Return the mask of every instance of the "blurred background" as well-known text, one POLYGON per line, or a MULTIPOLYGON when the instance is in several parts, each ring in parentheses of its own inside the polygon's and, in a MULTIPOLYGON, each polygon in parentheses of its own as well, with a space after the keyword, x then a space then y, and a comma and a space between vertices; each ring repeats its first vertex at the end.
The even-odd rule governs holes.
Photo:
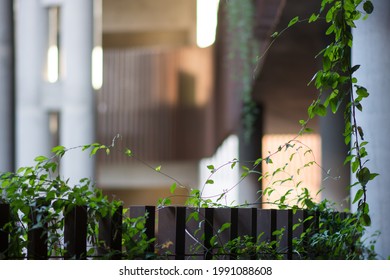
POLYGON ((204 197, 215 199, 226 193, 221 203, 232 204, 249 203, 257 207, 270 207, 258 191, 268 187, 277 187, 274 199, 299 185, 312 191, 313 196, 324 186, 322 196, 335 201, 340 208, 348 205, 349 167, 342 165, 348 150, 343 141, 343 115, 313 120, 310 125, 314 132, 297 138, 294 147, 272 157, 273 164, 261 164, 256 171, 272 174, 276 169, 288 164, 281 174, 258 180, 259 174, 254 174, 241 181, 242 165, 251 168, 254 161, 261 157, 265 158, 297 135, 300 129, 299 120, 307 119, 307 108, 317 96, 315 88, 307 85, 322 63, 315 57, 326 44, 324 24, 297 24, 273 42, 271 36, 274 32, 283 30, 293 17, 307 18, 320 7, 320 1, 251 0, 235 1, 201 0, 10 0, 1 2, 2 91, 1 130, 2 140, 1 171, 33 164, 36 155, 49 155, 51 146, 62 145, 68 148, 96 142, 111 145, 115 137, 115 146, 109 155, 102 153, 93 158, 76 150, 69 151, 60 164, 61 174, 75 185, 80 178, 89 177, 108 195, 124 201, 126 205, 143 204, 155 205, 159 198, 171 196, 169 189, 175 179, 179 185, 172 199, 173 204, 183 204, 191 189, 201 189, 204 197), (219 167, 227 164, 212 175, 214 184, 205 184, 211 174, 209 166, 219 167), (233 170, 228 163, 237 159, 241 162, 233 170), (130 158, 123 154, 128 147, 134 156, 130 158), (287 178, 294 179, 283 183, 274 183, 287 178), (160 173, 153 170, 161 165, 160 173))
MULTIPOLYGON (((178 185, 172 204, 183 204, 192 188, 202 190, 203 197, 214 199, 226 194, 220 202, 226 205, 247 203, 256 207, 270 207, 259 192, 269 187, 275 188, 275 199, 291 190, 294 195, 301 187, 308 188, 314 197, 319 189, 323 189, 317 199, 331 199, 339 210, 350 206, 350 182, 357 181, 343 162, 349 149, 344 143, 343 131, 344 115, 329 115, 309 123, 314 132, 295 139, 300 129, 299 120, 307 119, 306 109, 317 96, 314 86, 306 86, 321 65, 320 59, 315 57, 327 44, 325 20, 314 24, 298 23, 273 41, 271 35, 284 29, 295 16, 305 20, 320 9, 321 1, 292 0, 0 0, 0 171, 13 171, 19 167, 33 165, 36 155, 50 155, 51 146, 62 145, 69 148, 97 142, 108 145, 116 144, 109 156, 101 153, 94 157, 72 148, 61 161, 59 173, 72 184, 77 184, 81 178, 89 178, 108 195, 124 201, 125 205, 156 204, 159 198, 171 196, 170 187, 175 181, 178 185), (255 169, 257 173, 240 180, 246 166, 251 168, 255 159, 272 157, 255 169), (294 146, 273 155, 279 148, 292 139, 294 146), (132 158, 124 156, 125 148, 133 152, 132 158), (258 181, 260 173, 272 175, 258 181), (241 162, 230 169, 236 159, 241 162), (214 184, 205 184, 211 178, 214 184)), ((388 218, 390 194, 388 165, 390 155, 388 147, 390 110, 388 69, 390 64, 388 27, 390 22, 390 0, 374 0, 374 13, 353 32, 352 60, 354 65, 364 65, 355 73, 359 82, 368 88, 371 95, 364 102, 364 113, 356 116, 364 131, 370 158, 366 165, 380 175, 368 189, 373 232, 379 230, 383 233, 378 241, 378 253, 387 256, 390 249, 390 223, 388 218)), ((351 189, 352 198, 357 190, 351 189)))

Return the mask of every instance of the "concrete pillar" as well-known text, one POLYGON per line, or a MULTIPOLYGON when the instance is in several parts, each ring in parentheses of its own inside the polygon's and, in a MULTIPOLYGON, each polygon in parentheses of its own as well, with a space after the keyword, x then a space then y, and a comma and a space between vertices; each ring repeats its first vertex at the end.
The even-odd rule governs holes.
POLYGON ((14 28, 13 19, 13 0, 1 0, 0 3, 0 101, 0 172, 8 171, 12 171, 14 167, 14 144, 13 146, 14 138, 13 124, 14 120, 14 101, 13 103, 14 95, 14 40, 13 35, 14 28))
MULTIPOLYGON (((243 166, 250 168, 254 167, 253 166, 253 162, 258 159, 262 157, 262 148, 263 126, 263 108, 260 104, 256 104, 256 109, 258 114, 256 118, 255 122, 253 126, 253 131, 249 138, 245 136, 244 125, 242 124, 240 129, 239 138, 239 159, 243 166)), ((258 192, 262 189, 261 180, 259 183, 258 179, 260 175, 256 173, 252 173, 247 176, 240 184, 238 192, 238 203, 243 204, 247 202, 250 203, 260 203, 257 205, 253 205, 254 208, 261 204, 262 201, 258 192)), ((256 171, 261 172, 262 170, 260 163, 256 170, 256 171)))
POLYGON ((19 0, 17 5, 16 54, 16 85, 17 89, 16 110, 16 163, 17 167, 34 165, 33 159, 39 155, 48 155, 50 150, 49 139, 48 113, 42 108, 41 98, 42 82, 44 75, 47 46, 47 19, 48 17, 46 9, 41 6, 40 0, 19 0))
MULTIPOLYGON (((390 174, 389 170, 390 154, 389 144, 390 134, 390 128, 389 124, 390 116, 390 96, 389 92, 390 84, 389 74, 390 64, 390 58, 389 54, 390 44, 390 38, 388 35, 388 29, 390 25, 390 1, 386 0, 374 0, 374 13, 365 21, 359 22, 357 28, 353 30, 354 39, 354 43, 352 51, 352 59, 353 65, 359 64, 362 67, 355 73, 359 84, 367 88, 370 94, 368 98, 363 101, 363 113, 358 113, 357 120, 364 130, 365 140, 369 141, 367 148, 370 161, 366 164, 370 171, 381 174, 374 181, 369 183, 367 187, 367 193, 372 222, 370 229, 369 234, 377 230, 381 232, 376 248, 381 257, 386 258, 390 255, 390 221, 389 217, 390 209, 390 174)), ((355 186, 353 193, 357 190, 355 186)), ((356 180, 352 175, 352 180, 356 180)))
POLYGON ((343 165, 349 149, 347 145, 345 145, 343 133, 345 128, 344 121, 344 113, 340 107, 340 111, 334 114, 329 110, 328 115, 320 119, 321 145, 321 165, 325 172, 322 173, 321 189, 321 199, 327 199, 330 201, 335 203, 335 207, 340 211, 350 207, 349 201, 348 199, 350 194, 348 186, 350 185, 350 169, 349 165, 343 165))
MULTIPOLYGON (((91 59, 93 43, 93 0, 68 0, 62 2, 61 9, 61 40, 60 51, 62 55, 61 59, 62 67, 61 72, 62 90, 63 94, 62 99, 60 122, 60 143, 68 148, 86 144, 90 144, 94 142, 94 124, 95 114, 94 110, 95 106, 91 80, 91 59)), ((71 183, 76 183, 82 178, 92 178, 94 168, 93 163, 93 159, 89 157, 88 153, 80 150, 71 150, 64 158, 61 167, 61 173, 66 178, 71 177, 71 183)))

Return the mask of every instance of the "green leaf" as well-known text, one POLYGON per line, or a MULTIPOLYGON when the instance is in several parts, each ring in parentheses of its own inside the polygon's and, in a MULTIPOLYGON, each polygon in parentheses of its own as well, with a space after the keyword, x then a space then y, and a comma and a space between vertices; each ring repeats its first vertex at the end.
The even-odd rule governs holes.
POLYGON ((218 231, 218 233, 221 233, 227 229, 230 228, 231 224, 232 223, 224 223, 218 231))
POLYGON ((352 162, 351 166, 353 174, 354 173, 358 170, 359 166, 359 161, 356 159, 352 162))
POLYGON ((371 173, 370 176, 370 180, 372 180, 376 177, 380 175, 377 173, 371 173))
POLYGON ((360 218, 361 223, 365 226, 370 226, 371 224, 371 219, 369 215, 367 214, 362 214, 360 218))
POLYGON ((314 208, 315 206, 315 205, 311 199, 305 199, 304 201, 306 206, 310 209, 314 208))
POLYGON ((317 104, 317 106, 315 106, 314 111, 316 114, 323 117, 326 116, 327 112, 326 107, 322 104, 317 104))
POLYGON ((214 181, 210 179, 206 181, 206 184, 214 184, 214 181))
POLYGON ((364 186, 370 181, 371 175, 369 169, 366 167, 365 167, 358 171, 357 175, 356 175, 358 180, 360 184, 364 186))
POLYGON ((328 35, 329 35, 335 31, 335 26, 334 25, 330 25, 328 29, 327 29, 325 34, 328 35))
POLYGON ((90 155, 91 156, 96 154, 96 153, 99 149, 99 147, 95 147, 91 150, 90 155))
POLYGON ((177 187, 177 185, 178 184, 174 183, 170 186, 170 192, 172 195, 175 191, 177 187))
POLYGON ((359 135, 362 140, 364 140, 364 134, 363 130, 359 125, 357 128, 359 135))
POLYGON ((215 168, 214 165, 208 165, 207 168, 212 172, 210 173, 214 173, 215 172, 215 168))
POLYGON ((217 244, 217 236, 214 235, 210 240, 210 245, 212 246, 216 246, 217 244))
POLYGON ((162 207, 164 206, 168 206, 171 205, 171 200, 168 198, 161 199, 161 197, 158 201, 158 205, 162 207))
POLYGON ((55 146, 57 147, 53 147, 51 151, 53 152, 51 153, 54 153, 58 155, 58 154, 62 154, 64 153, 66 148, 63 146, 55 146))
POLYGON ((288 27, 290 27, 294 25, 299 21, 299 17, 297 16, 295 17, 291 20, 290 21, 288 25, 288 27))
POLYGON ((333 17, 334 9, 329 9, 329 10, 326 15, 326 22, 328 23, 332 21, 333 17))
MULTIPOLYGON (((85 145, 82 147, 82 151, 84 151, 92 146, 90 145, 85 145)), ((52 151, 55 152, 53 151, 54 149, 54 147, 53 149, 52 151)))
POLYGON ((130 149, 126 149, 125 151, 125 155, 129 157, 132 157, 133 155, 131 150, 130 149))
POLYGON ((255 161, 254 166, 260 165, 259 164, 264 160, 262 158, 259 158, 255 161))
POLYGON ((363 98, 365 98, 369 96, 369 94, 366 88, 358 86, 356 91, 357 95, 363 98))
POLYGON ((353 202, 354 205, 357 201, 359 201, 362 196, 363 196, 364 192, 362 189, 360 189, 356 192, 353 202))
POLYGON ((367 14, 371 14, 373 12, 374 8, 374 7, 371 1, 367 1, 363 4, 363 8, 364 10, 367 14))
POLYGON ((319 15, 317 14, 312 14, 309 19, 309 23, 317 21, 317 20, 319 17, 319 15))
POLYGON ((279 32, 274 32, 271 36, 271 38, 276 38, 279 34, 279 32))
POLYGON ((156 167, 155 170, 155 171, 160 172, 161 170, 161 165, 160 165, 156 167))
POLYGON ((37 162, 42 162, 47 160, 48 158, 44 156, 38 156, 33 160, 37 162))
POLYGON ((356 65, 352 67, 351 70, 351 74, 357 71, 360 67, 360 65, 356 65))

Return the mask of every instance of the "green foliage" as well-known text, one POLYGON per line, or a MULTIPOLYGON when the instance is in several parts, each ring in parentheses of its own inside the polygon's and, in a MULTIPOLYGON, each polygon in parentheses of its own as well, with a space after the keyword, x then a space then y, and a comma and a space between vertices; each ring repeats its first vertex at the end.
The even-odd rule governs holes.
POLYGON ((350 213, 348 214, 334 211, 328 201, 324 201, 314 205, 311 209, 313 215, 318 216, 318 223, 312 223, 308 229, 301 234, 300 238, 295 239, 293 246, 296 252, 301 258, 315 259, 333 259, 348 260, 371 259, 376 259, 376 254, 374 248, 376 234, 372 236, 368 243, 363 238, 364 228, 358 222, 358 215, 350 213))
MULTIPOLYGON (((358 204, 358 211, 356 215, 350 214, 344 217, 334 211, 327 201, 317 203, 301 181, 296 180, 296 176, 306 168, 317 164, 315 159, 305 162, 293 175, 286 168, 291 161, 313 152, 296 138, 278 147, 276 151, 263 158, 244 164, 235 159, 219 167, 207 165, 210 174, 201 189, 190 189, 186 205, 198 209, 208 207, 226 207, 221 202, 228 192, 250 175, 258 175, 258 181, 270 179, 270 185, 259 193, 260 198, 270 196, 281 186, 288 186, 277 200, 268 202, 280 209, 309 209, 313 214, 293 226, 295 230, 304 224, 309 225, 301 235, 293 241, 294 253, 302 259, 310 259, 314 256, 324 259, 352 259, 375 258, 374 241, 367 247, 362 239, 366 226, 370 225, 369 206, 366 199, 366 185, 378 175, 372 172, 365 164, 368 156, 363 128, 357 124, 355 116, 356 110, 363 111, 363 100, 369 97, 369 92, 364 86, 359 85, 354 73, 359 70, 360 65, 351 65, 350 53, 353 41, 351 30, 356 27, 355 22, 373 12, 374 8, 371 1, 355 0, 322 0, 320 11, 307 19, 301 20, 298 16, 293 18, 285 29, 272 35, 274 39, 271 44, 288 29, 301 22, 313 23, 319 20, 324 20, 329 24, 325 35, 332 37, 331 43, 317 55, 322 58, 322 68, 314 76, 310 82, 319 92, 319 97, 308 107, 308 120, 301 120, 302 129, 300 134, 311 132, 307 122, 317 116, 324 117, 329 110, 334 113, 341 109, 345 111, 345 143, 352 147, 344 163, 350 163, 357 182, 353 186, 360 185, 352 202, 358 204), (213 176, 224 167, 236 168, 237 163, 241 164, 242 174, 239 182, 219 195, 215 201, 202 196, 203 190, 216 184, 213 176), (269 173, 263 173, 257 170, 260 164, 272 165, 274 156, 282 152, 290 152, 289 162, 269 173), (364 12, 359 10, 358 5, 363 3, 364 12), (292 193, 295 198, 291 200, 292 193)), ((46 228, 48 246, 50 255, 62 256, 66 253, 62 232, 64 226, 62 215, 76 206, 86 206, 88 213, 88 241, 90 245, 89 256, 96 256, 96 249, 100 247, 98 223, 100 219, 112 215, 122 202, 110 200, 87 179, 83 179, 73 187, 57 173, 61 158, 71 149, 80 148, 89 152, 92 157, 101 150, 108 155, 115 142, 116 136, 111 146, 96 143, 68 149, 60 145, 52 149, 53 156, 49 158, 42 156, 35 157, 36 166, 20 168, 16 173, 4 173, 0 175, 1 193, 0 202, 11 204, 12 223, 6 225, 5 230, 12 232, 11 243, 8 254, 10 258, 24 258, 28 242, 28 231, 35 228, 46 228), (26 227, 33 222, 32 227, 26 227)), ((253 103, 251 99, 251 76, 256 60, 252 60, 254 51, 257 47, 252 37, 252 29, 244 27, 253 26, 253 12, 252 1, 229 1, 228 17, 231 30, 236 30, 236 47, 243 65, 242 74, 239 78, 243 88, 244 115, 250 116, 246 125, 253 123, 253 103)), ((216 230, 210 241, 211 250, 219 255, 228 256, 238 259, 282 259, 283 249, 280 244, 284 233, 284 228, 274 231, 272 240, 262 240, 262 234, 256 238, 242 235, 222 245, 220 235, 231 227, 230 223, 226 223, 216 230)), ((145 224, 146 216, 137 218, 124 218, 123 223, 123 232, 122 245, 126 249, 121 258, 136 259, 148 259, 157 257, 156 252, 151 252, 150 247, 154 240, 147 240, 145 224)), ((180 182, 162 171, 162 166, 153 167, 138 159, 154 171, 175 181, 170 187, 171 197, 159 199, 159 208, 171 205, 171 199, 178 187, 185 187, 180 182)), ((187 222, 193 220, 199 223, 199 230, 202 225, 202 218, 197 210, 188 217, 187 222)), ((202 236, 193 251, 205 250, 200 241, 206 237, 202 236)), ((131 149, 125 149, 125 155, 137 159, 131 149)), ((101 257, 110 258, 112 253, 101 257)), ((162 244, 163 248, 171 244, 162 244)))
MULTIPOLYGON (((3 230, 10 232, 10 246, 7 252, 8 258, 15 259, 26 258, 26 249, 29 243, 27 236, 30 231, 36 229, 42 229, 47 238, 48 256, 63 256, 67 254, 63 236, 64 224, 64 216, 76 206, 85 206, 87 213, 87 239, 89 246, 88 257, 98 257, 98 248, 103 245, 99 240, 99 220, 111 216, 122 203, 116 200, 109 200, 107 196, 103 195, 101 190, 96 188, 89 179, 83 178, 74 186, 69 185, 69 180, 63 179, 57 171, 62 157, 70 150, 78 148, 90 151, 91 156, 95 155, 99 150, 104 150, 107 155, 111 147, 95 143, 90 145, 68 149, 62 146, 55 147, 51 150, 54 155, 50 158, 39 156, 35 158, 35 166, 19 168, 16 173, 8 172, 0 174, 0 203, 6 203, 10 205, 12 222, 7 224, 3 230)), ((132 258, 145 255, 146 249, 151 240, 147 240, 141 225, 145 218, 141 217, 137 219, 124 218, 123 227, 126 231, 123 235, 123 244, 127 249, 125 257, 132 258), (137 237, 137 242, 132 241, 137 237)), ((106 258, 113 252, 99 257, 106 258)))
MULTIPOLYGON (((319 116, 325 116, 328 108, 334 113, 341 109, 345 112, 345 128, 344 135, 346 144, 351 146, 350 151, 345 163, 351 163, 352 171, 356 176, 357 181, 360 188, 357 192, 352 202, 357 203, 359 212, 362 216, 359 220, 363 225, 370 226, 370 220, 368 211, 359 211, 362 209, 368 209, 366 187, 369 182, 375 178, 378 174, 371 172, 365 164, 368 154, 364 146, 368 143, 364 141, 364 132, 362 127, 358 125, 356 118, 356 110, 363 111, 362 101, 369 96, 368 90, 364 87, 358 84, 358 80, 354 75, 361 65, 352 65, 351 60, 351 50, 353 43, 352 29, 356 28, 355 22, 361 19, 364 14, 363 20, 373 12, 374 8, 371 1, 356 0, 345 0, 341 1, 327 0, 321 1, 321 8, 318 14, 313 14, 310 18, 309 22, 314 22, 325 17, 325 21, 329 24, 325 35, 331 37, 331 43, 322 50, 318 55, 322 60, 323 67, 315 74, 311 82, 318 89, 319 93, 318 99, 314 101, 308 109, 309 119, 319 116), (363 12, 358 9, 363 1, 363 12), (367 207, 360 207, 363 205, 367 207)), ((305 128, 308 122, 303 122, 305 128)))

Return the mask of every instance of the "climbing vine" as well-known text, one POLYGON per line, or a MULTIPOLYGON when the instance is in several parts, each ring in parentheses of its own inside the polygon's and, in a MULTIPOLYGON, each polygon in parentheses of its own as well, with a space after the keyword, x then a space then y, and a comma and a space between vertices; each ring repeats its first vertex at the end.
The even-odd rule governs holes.
MULTIPOLYGON (((364 129, 357 123, 356 112, 363 110, 363 100, 369 96, 369 92, 364 86, 359 84, 354 74, 359 69, 361 65, 352 65, 351 56, 351 50, 353 43, 352 31, 356 26, 356 21, 365 19, 375 10, 372 1, 366 0, 322 0, 319 11, 312 14, 310 18, 302 19, 298 16, 293 18, 285 29, 271 34, 273 39, 266 51, 267 52, 282 34, 298 23, 314 23, 318 21, 325 21, 328 25, 325 35, 330 38, 330 43, 318 53, 317 58, 322 58, 322 68, 316 72, 309 83, 315 86, 319 93, 317 97, 308 108, 308 120, 299 120, 302 127, 300 134, 313 131, 309 128, 309 121, 317 116, 324 117, 329 109, 333 114, 340 110, 344 110, 345 127, 344 134, 345 144, 350 146, 349 152, 344 164, 350 164, 352 172, 356 175, 356 182, 349 187, 360 186, 351 202, 357 203, 360 216, 359 221, 366 226, 370 225, 369 206, 367 202, 367 184, 378 175, 370 170, 366 165, 368 154, 366 147, 368 143, 364 138, 364 129)), ((253 75, 253 62, 250 58, 256 57, 255 51, 258 46, 253 38, 253 29, 244 27, 253 27, 254 11, 252 1, 228 1, 228 16, 229 30, 234 38, 233 49, 238 53, 243 64, 242 78, 244 113, 244 123, 247 128, 253 125, 254 114, 252 110, 251 91, 251 79, 253 75)), ((250 128, 247 133, 251 132, 250 128)), ((266 54, 262 54, 261 58, 266 54)))
MULTIPOLYGON (((358 204, 358 215, 349 219, 336 219, 333 212, 327 212, 328 206, 326 202, 315 205, 306 189, 298 199, 299 206, 327 213, 319 224, 320 230, 308 239, 299 239, 295 240, 299 249, 310 257, 311 251, 325 250, 321 255, 331 258, 361 258, 363 245, 359 243, 363 230, 360 226, 370 226, 369 206, 367 202, 367 184, 378 175, 370 171, 365 163, 368 156, 363 129, 357 122, 355 115, 357 110, 363 111, 362 101, 370 95, 364 86, 359 84, 354 74, 359 69, 360 65, 351 65, 351 50, 353 39, 351 30, 356 27, 355 22, 371 14, 374 8, 371 1, 355 0, 322 0, 320 11, 307 19, 293 18, 285 30, 301 22, 313 23, 319 20, 325 20, 329 25, 325 35, 332 37, 331 43, 317 55, 322 58, 322 68, 314 76, 311 82, 319 91, 318 98, 308 107, 308 119, 300 121, 302 128, 301 133, 309 132, 309 121, 316 116, 325 116, 329 107, 333 113, 343 109, 345 113, 345 143, 352 146, 344 163, 350 163, 357 180, 355 184, 360 186, 352 202, 358 204), (330 231, 324 224, 333 226, 330 231), (342 107, 343 101, 347 101, 346 107, 342 107), (311 246, 306 246, 309 241, 311 246)), ((71 149, 59 146, 53 149, 54 156, 50 158, 40 156, 35 159, 36 166, 20 168, 17 173, 5 173, 0 175, 1 191, 0 202, 10 203, 15 222, 7 225, 7 229, 13 233, 10 251, 13 258, 23 258, 27 240, 26 224, 32 223, 32 217, 36 216, 36 228, 48 223, 48 245, 50 253, 61 255, 66 252, 65 245, 60 232, 62 228, 61 213, 76 205, 85 205, 89 206, 88 241, 95 246, 88 253, 93 255, 96 248, 100 246, 97 230, 98 220, 112 213, 121 203, 117 201, 110 201, 85 178, 78 185, 70 187, 67 181, 56 175, 59 160, 71 149)), ((254 11, 251 0, 229 2, 228 16, 231 27, 240 28, 236 35, 240 58, 243 62, 240 78, 243 88, 244 111, 253 105, 251 98, 251 80, 254 63, 254 52, 258 47, 253 39, 251 28, 244 28, 253 25, 254 11)), ((237 253, 251 257, 265 251, 274 254, 277 243, 259 243, 244 236, 230 242, 219 250, 237 253)), ((122 243, 131 254, 127 257, 132 258, 141 256, 150 244, 149 239, 136 243, 132 237, 141 235, 143 230, 138 221, 129 220, 124 226, 130 234, 123 237, 122 243)), ((221 206, 218 202, 226 193, 222 193, 216 204, 210 199, 204 199, 200 189, 194 189, 189 192, 187 204, 196 208, 215 206, 221 206)), ((271 164, 273 155, 283 150, 296 149, 296 138, 278 147, 276 152, 254 162, 252 168, 246 168, 241 180, 251 173, 256 172, 256 167, 263 162, 271 164)), ((77 147, 89 151, 92 156, 101 150, 109 154, 115 142, 115 138, 111 146, 102 145, 98 143, 77 147)), ((172 195, 178 186, 182 187, 181 183, 163 172, 160 165, 152 169, 174 181, 170 188, 172 195)), ((212 177, 220 168, 209 164, 210 176, 204 186, 214 184, 212 177)), ((287 208, 285 200, 287 193, 276 202, 280 208, 287 208)), ((239 160, 233 160, 225 165, 234 168, 239 160)), ((163 199, 160 208, 170 204, 169 199, 163 199)), ((135 156, 128 148, 124 153, 131 158, 135 156)), ((228 228, 230 224, 223 224, 218 233, 228 228)), ((200 218, 197 211, 190 218, 196 220, 200 218)), ((274 41, 285 31, 273 34, 274 41)), ((212 245, 217 244, 218 234, 211 241, 212 245)), ((259 180, 263 179, 266 174, 259 174, 259 180)), ((282 166, 277 172, 285 172, 282 166)), ((296 153, 290 155, 290 162, 296 153)), ((293 178, 289 177, 282 183, 293 178)), ((303 234, 310 235, 310 231, 303 234)))
POLYGON ((323 116, 329 106, 333 113, 338 111, 345 99, 347 103, 345 110, 345 128, 344 135, 346 144, 351 146, 349 154, 345 162, 350 162, 352 171, 356 176, 357 182, 353 185, 359 185, 360 187, 353 200, 353 203, 358 203, 358 208, 360 215, 360 222, 368 227, 371 223, 369 213, 369 206, 367 202, 367 187, 368 182, 374 179, 378 174, 371 172, 365 165, 368 154, 366 150, 367 141, 364 141, 364 135, 363 128, 357 123, 356 116, 356 110, 363 111, 362 101, 369 96, 368 90, 363 86, 358 84, 358 80, 354 75, 361 65, 352 65, 351 58, 351 50, 353 43, 352 29, 356 27, 355 22, 363 17, 365 18, 374 11, 373 5, 371 1, 364 1, 362 6, 363 10, 360 11, 362 0, 353 0, 335 1, 323 0, 320 13, 312 16, 308 22, 313 22, 319 19, 326 10, 325 19, 329 26, 325 34, 333 37, 333 41, 321 52, 323 64, 323 68, 316 73, 313 79, 314 84, 320 92, 320 97, 308 108, 309 117, 312 118, 316 115, 323 116), (328 94, 321 103, 321 95, 328 94))

